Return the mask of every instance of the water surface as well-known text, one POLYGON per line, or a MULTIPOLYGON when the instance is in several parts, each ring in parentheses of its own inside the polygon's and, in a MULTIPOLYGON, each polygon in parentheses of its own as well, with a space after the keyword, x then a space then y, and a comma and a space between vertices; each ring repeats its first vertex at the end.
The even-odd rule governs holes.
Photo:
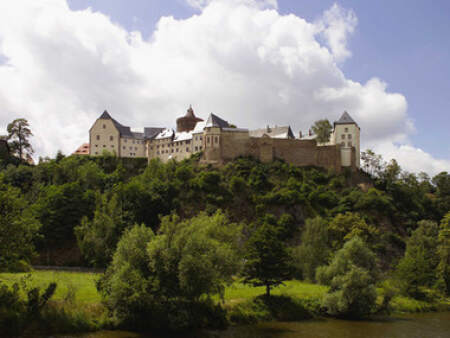
POLYGON ((323 338, 378 338, 382 337, 395 338, 450 338, 450 311, 440 313, 433 313, 409 315, 367 321, 352 321, 328 319, 297 322, 271 322, 254 325, 231 327, 224 331, 204 331, 181 335, 166 335, 138 334, 121 331, 104 331, 76 336, 59 336, 58 338, 159 338, 171 337, 176 338, 180 337, 193 338, 248 338, 252 337, 265 338, 296 338, 300 337, 323 338))

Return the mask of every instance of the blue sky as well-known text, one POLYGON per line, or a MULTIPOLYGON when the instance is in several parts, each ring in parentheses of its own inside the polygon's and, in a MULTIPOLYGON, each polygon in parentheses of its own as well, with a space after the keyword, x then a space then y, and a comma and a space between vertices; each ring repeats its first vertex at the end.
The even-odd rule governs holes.
POLYGON ((439 1, 281 0, 0 0, 0 135, 12 119, 25 116, 30 122, 35 135, 33 141, 37 156, 54 156, 58 149, 70 154, 88 139, 88 129, 105 108, 119 121, 136 129, 146 126, 174 127, 175 121, 191 103, 198 116, 205 118, 211 111, 238 126, 252 129, 268 125, 290 125, 296 134, 309 128, 313 122, 324 117, 335 121, 346 109, 361 126, 361 150, 369 148, 382 155, 387 162, 394 157, 407 171, 435 173, 450 170, 450 150, 447 131, 450 120, 450 1, 439 1))
MULTIPOLYGON (((416 132, 411 137, 414 145, 423 149, 435 156, 450 159, 450 1, 392 0, 363 1, 359 0, 338 1, 326 0, 315 1, 302 0, 278 0, 278 9, 281 14, 294 14, 311 21, 316 19, 335 3, 354 11, 358 19, 358 24, 354 33, 349 40, 349 47, 353 55, 342 64, 341 68, 349 78, 363 83, 375 75, 387 82, 389 91, 402 93, 408 101, 408 113, 415 123, 416 132)), ((146 39, 153 33, 156 24, 161 16, 173 16, 178 19, 183 19, 199 13, 183 0, 69 0, 72 9, 84 9, 88 7, 106 14, 113 20, 129 30, 139 30, 146 39)))

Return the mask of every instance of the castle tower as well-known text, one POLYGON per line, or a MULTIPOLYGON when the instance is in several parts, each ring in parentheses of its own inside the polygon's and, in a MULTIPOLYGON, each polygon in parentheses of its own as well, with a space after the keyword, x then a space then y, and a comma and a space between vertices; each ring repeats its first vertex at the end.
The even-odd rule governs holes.
POLYGON ((345 110, 340 119, 334 122, 334 129, 332 137, 332 142, 337 145, 339 144, 341 147, 341 160, 342 166, 350 166, 352 162, 352 148, 354 148, 355 164, 357 168, 360 168, 360 128, 357 124, 345 110))
POLYGON ((194 129, 197 123, 198 122, 203 121, 203 119, 196 117, 192 108, 192 106, 190 106, 186 113, 183 117, 181 117, 176 120, 177 126, 177 132, 188 132, 194 129))

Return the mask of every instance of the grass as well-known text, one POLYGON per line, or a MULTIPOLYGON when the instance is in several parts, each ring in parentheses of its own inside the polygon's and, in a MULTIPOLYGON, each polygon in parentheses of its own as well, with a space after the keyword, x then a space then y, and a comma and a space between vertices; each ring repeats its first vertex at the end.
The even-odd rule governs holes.
POLYGON ((44 289, 52 282, 56 282, 57 286, 55 294, 52 299, 56 301, 63 300, 69 291, 75 291, 75 300, 77 303, 88 304, 99 304, 101 299, 96 289, 95 284, 100 275, 96 273, 47 271, 34 271, 31 273, 0 273, 0 282, 4 282, 9 286, 16 282, 19 282, 23 279, 29 279, 30 285, 34 287, 36 286, 44 289))
MULTIPOLYGON (((0 273, 0 281, 10 285, 24 278, 29 279, 31 286, 39 286, 43 289, 51 282, 57 282, 56 292, 51 301, 55 302, 64 301, 70 291, 75 292, 75 303, 86 308, 93 307, 92 313, 97 312, 101 302, 101 298, 97 291, 95 284, 100 275, 96 273, 47 271, 34 271, 30 273, 0 273)), ((285 282, 284 284, 271 290, 271 294, 278 297, 280 301, 279 307, 281 312, 286 308, 294 308, 303 309, 303 315, 317 313, 320 306, 320 300, 327 291, 328 287, 294 280, 285 282), (290 303, 286 301, 287 297, 291 299, 290 303)), ((262 318, 269 319, 268 308, 258 300, 258 296, 264 295, 265 287, 253 287, 236 281, 231 285, 226 287, 224 296, 225 306, 232 315, 247 317, 250 321, 262 318)), ((393 311, 397 313, 408 312, 422 312, 433 311, 450 308, 450 298, 431 303, 401 296, 395 296, 391 303, 393 311)), ((277 318, 277 314, 273 314, 272 318, 277 318)))
MULTIPOLYGON (((323 294, 325 294, 328 288, 324 286, 294 280, 283 283, 285 284, 271 290, 271 295, 288 296, 297 299, 307 300, 313 301, 321 298, 323 294)), ((261 295, 265 294, 265 287, 254 287, 238 282, 236 282, 226 288, 224 297, 225 299, 225 304, 230 307, 234 305, 248 300, 261 295)))

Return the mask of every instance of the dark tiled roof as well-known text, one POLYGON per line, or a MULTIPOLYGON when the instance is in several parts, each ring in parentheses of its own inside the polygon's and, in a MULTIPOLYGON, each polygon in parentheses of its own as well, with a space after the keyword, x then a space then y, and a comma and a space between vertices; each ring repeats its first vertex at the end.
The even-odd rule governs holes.
POLYGON ((157 136, 157 135, 161 132, 166 128, 149 127, 145 127, 144 130, 144 137, 148 139, 152 139, 157 136))
POLYGON ((100 119, 102 119, 111 120, 117 129, 118 129, 121 136, 126 136, 133 137, 133 135, 130 129, 130 127, 124 126, 122 125, 110 116, 110 114, 105 110, 99 118, 100 119))
POLYGON ((294 138, 294 136, 290 126, 270 127, 269 126, 261 129, 251 130, 249 133, 251 137, 261 137, 265 134, 271 137, 276 138, 294 138))
POLYGON ((209 116, 207 121, 205 127, 215 127, 224 128, 228 128, 229 126, 228 122, 211 113, 209 116))
POLYGON ((356 124, 356 123, 349 114, 345 111, 344 112, 338 121, 335 121, 334 124, 356 124))

